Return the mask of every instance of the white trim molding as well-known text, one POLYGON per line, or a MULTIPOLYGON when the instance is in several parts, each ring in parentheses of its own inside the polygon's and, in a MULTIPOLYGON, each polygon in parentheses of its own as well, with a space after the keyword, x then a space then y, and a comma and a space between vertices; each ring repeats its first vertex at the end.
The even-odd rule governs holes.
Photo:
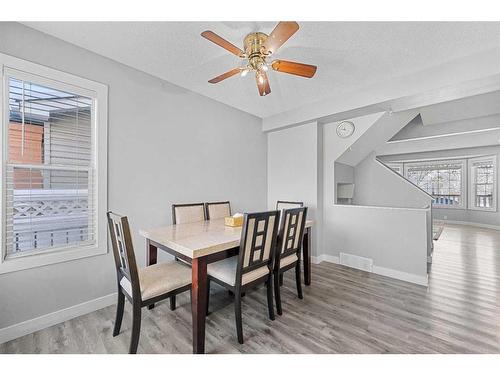
POLYGON ((69 320, 115 304, 117 300, 117 293, 113 293, 108 295, 104 296, 85 302, 57 311, 41 316, 3 328, 0 328, 0 344, 17 338, 69 320))
MULTIPOLYGON (((416 284, 424 286, 428 286, 428 275, 423 276, 405 272, 392 269, 384 267, 373 265, 372 273, 416 284)), ((311 257, 314 264, 318 264, 324 261, 329 263, 340 264, 340 260, 338 256, 334 256, 326 254, 311 257)))
POLYGON ((438 221, 448 224, 464 225, 471 226, 488 229, 499 230, 500 230, 500 226, 493 225, 489 224, 479 223, 475 222, 457 221, 445 219, 435 219, 438 221))
POLYGON ((313 264, 319 264, 324 261, 331 263, 340 264, 340 260, 338 256, 333 256, 325 254, 324 254, 317 256, 313 256, 312 255, 311 260, 313 264))

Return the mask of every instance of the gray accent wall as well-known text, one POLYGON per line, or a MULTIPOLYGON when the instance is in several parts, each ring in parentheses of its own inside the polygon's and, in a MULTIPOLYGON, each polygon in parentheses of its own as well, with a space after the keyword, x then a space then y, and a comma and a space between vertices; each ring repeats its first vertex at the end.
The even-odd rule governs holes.
MULTIPOLYGON (((145 265, 145 243, 138 233, 138 229, 171 224, 171 203, 230 200, 234 212, 258 211, 266 208, 267 196, 267 136, 262 132, 260 119, 253 116, 55 38, 16 23, 0 23, 0 52, 103 83, 109 86, 108 204, 110 209, 129 216, 138 264, 145 265)), ((0 328, 9 326, 114 293, 116 276, 111 251, 107 254, 0 275, 0 328)))

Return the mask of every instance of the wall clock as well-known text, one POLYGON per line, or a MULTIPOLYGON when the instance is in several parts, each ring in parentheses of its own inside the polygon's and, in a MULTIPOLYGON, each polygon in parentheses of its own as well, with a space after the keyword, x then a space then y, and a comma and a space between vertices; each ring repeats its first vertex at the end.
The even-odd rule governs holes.
POLYGON ((336 131, 337 135, 341 138, 347 138, 351 136, 354 133, 355 129, 354 123, 350 121, 343 121, 338 124, 336 131))

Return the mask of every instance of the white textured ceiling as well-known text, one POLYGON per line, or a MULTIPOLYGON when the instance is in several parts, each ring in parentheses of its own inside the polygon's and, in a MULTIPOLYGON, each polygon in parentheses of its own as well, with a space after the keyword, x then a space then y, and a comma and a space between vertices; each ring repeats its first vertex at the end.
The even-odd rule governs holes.
POLYGON ((259 97, 254 78, 250 74, 245 77, 235 76, 215 85, 209 84, 208 80, 238 65, 239 59, 199 35, 203 31, 209 29, 241 47, 244 36, 251 31, 270 32, 276 23, 270 22, 33 22, 25 22, 26 25, 219 101, 263 118, 307 105, 330 96, 362 90, 365 85, 380 84, 380 89, 384 90, 384 85, 390 85, 392 77, 405 76, 459 58, 500 46, 500 23, 449 23, 389 22, 379 23, 357 22, 299 22, 301 28, 278 52, 274 57, 318 65, 318 70, 314 78, 308 79, 275 72, 270 72, 271 94, 265 97, 259 97))

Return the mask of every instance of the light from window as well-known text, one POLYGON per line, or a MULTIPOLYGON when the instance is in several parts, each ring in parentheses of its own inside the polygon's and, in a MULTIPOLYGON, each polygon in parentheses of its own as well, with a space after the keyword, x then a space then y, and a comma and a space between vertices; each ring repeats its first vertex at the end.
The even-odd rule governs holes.
POLYGON ((442 162, 424 163, 417 163, 408 165, 406 172, 406 177, 413 183, 431 195, 434 199, 434 204, 451 207, 459 207, 463 205, 462 183, 463 169, 463 164, 461 161, 457 162, 443 161, 442 162))
POLYGON ((495 166, 492 158, 491 160, 473 161, 471 166, 473 183, 472 190, 473 188, 473 203, 475 208, 484 208, 486 209, 494 207, 494 170, 495 166))
POLYGON ((27 254, 44 250, 95 243, 95 229, 93 205, 92 164, 92 128, 93 102, 90 98, 44 85, 9 77, 9 118, 7 144, 8 154, 6 169, 6 256, 27 254))

